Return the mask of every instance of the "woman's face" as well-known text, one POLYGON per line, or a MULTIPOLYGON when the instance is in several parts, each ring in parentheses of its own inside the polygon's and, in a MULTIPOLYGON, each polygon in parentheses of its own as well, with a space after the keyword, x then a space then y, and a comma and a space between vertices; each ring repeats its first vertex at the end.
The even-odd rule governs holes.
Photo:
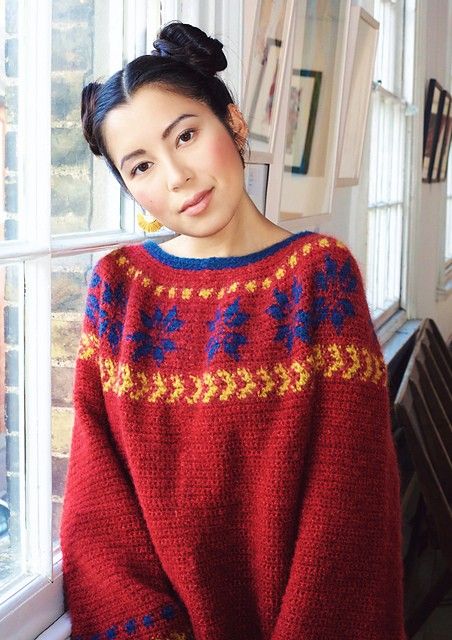
MULTIPOLYGON (((181 95, 159 88, 146 86, 140 88, 129 103, 116 108, 108 113, 104 122, 103 131, 108 150, 128 189, 137 202, 164 225, 178 233, 196 237, 202 237, 214 234, 227 225, 236 214, 245 195, 243 165, 236 145, 226 128, 207 105, 181 95)), ((235 132, 246 135, 246 126, 238 110, 230 104, 231 123, 235 132)))

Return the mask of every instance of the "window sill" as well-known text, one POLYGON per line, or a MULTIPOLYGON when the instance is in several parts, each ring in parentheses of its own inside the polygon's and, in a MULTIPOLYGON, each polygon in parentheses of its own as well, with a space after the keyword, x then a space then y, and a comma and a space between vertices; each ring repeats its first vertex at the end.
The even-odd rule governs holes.
POLYGON ((68 636, 66 627, 66 635, 60 630, 60 635, 42 635, 48 633, 61 618, 64 614, 63 577, 61 569, 61 560, 54 566, 54 579, 50 582, 47 578, 40 576, 31 579, 29 583, 7 599, 0 607, 0 636, 9 640, 34 640, 41 637, 54 640, 65 640, 68 636))
POLYGON ((36 638, 36 640, 70 640, 71 628, 71 621, 69 613, 66 612, 57 620, 45 631, 36 638))

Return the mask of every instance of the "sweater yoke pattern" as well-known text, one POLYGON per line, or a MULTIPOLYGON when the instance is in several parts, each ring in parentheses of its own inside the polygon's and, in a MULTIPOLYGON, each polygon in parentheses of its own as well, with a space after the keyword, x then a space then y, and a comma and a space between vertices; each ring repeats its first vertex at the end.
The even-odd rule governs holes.
POLYGON ((171 300, 170 309, 155 304, 152 313, 139 309, 140 327, 124 337, 134 345, 130 362, 115 358, 123 333, 123 316, 126 305, 124 282, 113 287, 94 270, 87 300, 87 314, 93 325, 93 332, 82 333, 77 357, 83 359, 98 358, 103 389, 136 401, 145 398, 150 402, 185 402, 189 404, 218 400, 223 403, 234 398, 267 398, 272 394, 299 393, 316 373, 352 381, 356 379, 378 385, 386 385, 386 367, 380 352, 349 342, 345 344, 334 341, 313 345, 313 333, 323 324, 329 324, 337 336, 341 335, 344 325, 355 317, 357 279, 353 272, 350 257, 340 260, 327 253, 332 246, 346 248, 339 240, 324 237, 305 242, 272 271, 259 280, 234 281, 218 290, 212 288, 178 288, 157 283, 152 287, 149 278, 119 251, 114 254, 115 264, 124 268, 126 277, 139 282, 157 298, 171 300), (211 367, 200 374, 189 374, 173 370, 168 376, 157 369, 177 350, 178 339, 182 331, 196 331, 184 314, 184 303, 194 299, 212 305, 211 319, 206 322, 208 333, 204 348, 208 364, 215 364, 215 356, 220 350, 227 356, 231 367, 211 367), (281 345, 290 360, 274 362, 271 366, 240 367, 241 353, 249 341, 244 330, 248 322, 258 321, 243 309, 243 300, 260 290, 268 290, 270 303, 262 310, 258 309, 260 319, 273 332, 273 341, 281 345), (313 274, 317 295, 306 304, 302 280, 293 272, 301 260, 307 260, 315 247, 324 251, 322 267, 313 274), (290 358, 296 341, 313 347, 303 358, 290 358), (107 338, 112 357, 101 357, 98 352, 101 337, 107 338), (151 358, 157 370, 150 374, 139 366, 151 358), (291 282, 288 293, 280 285, 285 279, 291 282))
POLYGON ((223 258, 181 258, 168 253, 152 241, 120 247, 99 260, 91 272, 77 356, 73 393, 75 414, 61 528, 66 603, 72 619, 72 640, 357 640, 404 640, 399 477, 390 424, 386 365, 373 325, 358 264, 345 244, 334 237, 305 230, 252 255, 223 258))

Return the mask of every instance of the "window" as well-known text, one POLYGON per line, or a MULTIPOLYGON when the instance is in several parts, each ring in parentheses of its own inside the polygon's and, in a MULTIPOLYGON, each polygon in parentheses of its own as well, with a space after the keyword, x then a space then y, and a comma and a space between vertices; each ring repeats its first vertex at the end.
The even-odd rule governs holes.
POLYGON ((446 274, 452 279, 452 158, 451 160, 452 153, 452 149, 449 155, 447 174, 447 202, 446 225, 445 250, 446 274))
POLYGON ((401 307, 402 280, 402 260, 405 220, 408 213, 408 196, 411 155, 411 122, 409 116, 412 110, 415 39, 415 22, 416 0, 376 0, 374 15, 380 24, 372 105, 368 207, 367 297, 375 325, 379 327, 401 307))
POLYGON ((22 0, 5 0, 0 11, 0 44, 5 55, 0 67, 0 306, 0 475, 0 637, 30 640, 51 626, 51 640, 65 640, 70 632, 70 620, 64 613, 59 528, 73 420, 72 393, 74 366, 89 279, 94 264, 115 246, 144 240, 144 233, 137 227, 134 203, 122 194, 102 158, 95 158, 89 151, 80 129, 80 96, 83 85, 107 77, 137 56, 149 51, 161 24, 175 18, 189 20, 223 40, 231 66, 226 77, 239 97, 241 2, 232 13, 228 4, 218 0, 204 16, 199 2, 144 0, 43 0, 37 4, 22 0))
MULTIPOLYGON (((135 227, 134 203, 123 195, 102 159, 92 157, 80 131, 80 93, 86 82, 108 76, 123 66, 125 61, 145 52, 147 32, 153 40, 160 25, 160 4, 151 0, 126 0, 111 3, 97 0, 72 0, 31 3, 20 0, 6 0, 0 19, 0 43, 5 54, 0 71, 0 195, 0 323, 2 334, 0 353, 0 552, 0 637, 34 638, 63 613, 61 558, 58 533, 73 420, 71 401, 74 365, 90 272, 97 259, 117 245, 142 240, 144 234, 135 227)), ((69 630, 63 627, 61 638, 67 637, 69 630)))

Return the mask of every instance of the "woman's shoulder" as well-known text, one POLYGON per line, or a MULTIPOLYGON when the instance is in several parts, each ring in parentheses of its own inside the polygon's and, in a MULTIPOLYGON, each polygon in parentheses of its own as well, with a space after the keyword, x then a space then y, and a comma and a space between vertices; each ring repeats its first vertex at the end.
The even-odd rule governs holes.
POLYGON ((135 276, 135 272, 138 271, 138 262, 141 266, 140 254, 141 250, 141 243, 135 243, 122 245, 113 249, 102 256, 96 261, 93 268, 93 272, 97 273, 100 278, 117 281, 120 280, 129 280, 135 276))
POLYGON ((348 244, 339 238, 331 234, 314 231, 300 234, 292 245, 298 255, 302 267, 305 273, 309 272, 311 269, 314 274, 318 269, 329 265, 330 269, 334 269, 335 265, 347 263, 354 272, 361 272, 358 262, 348 244))

